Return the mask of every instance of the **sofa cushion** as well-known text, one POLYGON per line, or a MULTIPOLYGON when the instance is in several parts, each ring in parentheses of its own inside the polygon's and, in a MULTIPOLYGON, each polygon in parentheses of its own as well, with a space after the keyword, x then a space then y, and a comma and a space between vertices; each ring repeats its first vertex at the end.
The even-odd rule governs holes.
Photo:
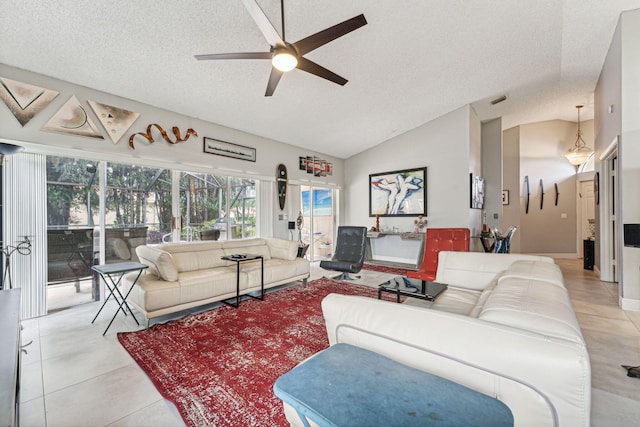
POLYGON ((174 281, 178 280, 178 272, 175 266, 171 254, 157 247, 153 246, 144 245, 136 247, 136 251, 141 263, 149 266, 149 271, 155 275, 167 281, 174 281))
POLYGON ((510 265, 503 273, 500 280, 505 280, 512 277, 533 279, 548 282, 559 286, 565 289, 564 281, 561 269, 557 264, 553 263, 528 260, 519 260, 510 265))
POLYGON ((494 289, 488 296, 478 318, 487 321, 497 323, 535 332, 549 336, 567 339, 575 342, 584 343, 581 332, 566 289, 560 287, 556 284, 538 280, 521 278, 509 278, 500 280, 494 289))
POLYGON ((428 301, 420 299, 408 297, 404 302, 404 304, 412 306, 426 308, 469 316, 476 306, 481 293, 480 291, 449 287, 437 297, 436 301, 428 301))
POLYGON ((270 252, 265 239, 258 238, 254 239, 232 240, 223 242, 223 247, 226 255, 241 253, 260 255, 266 260, 271 259, 272 256, 270 252))
POLYGON ((226 255, 222 246, 222 242, 214 241, 203 241, 201 242, 189 242, 171 243, 159 245, 158 247, 172 254, 177 272, 185 272, 227 266, 232 264, 220 258, 226 255))
POLYGON ((205 250, 189 252, 180 252, 172 254, 177 269, 180 273, 184 272, 188 272, 228 266, 229 262, 222 259, 226 254, 223 249, 212 249, 208 250, 205 250))
MULTIPOLYGON (((206 269, 181 273, 180 276, 180 303, 188 303, 226 294, 236 294, 236 272, 235 267, 222 267, 220 268, 206 269)), ((247 276, 241 273, 240 280, 240 287, 241 291, 247 287, 247 276)))
POLYGON ((296 259, 298 252, 298 243, 294 241, 281 239, 277 238, 265 238, 269 246, 271 253, 271 257, 278 258, 290 261, 296 259))
POLYGON ((553 259, 548 257, 520 254, 505 254, 470 252, 443 251, 439 253, 438 268, 435 281, 457 287, 470 289, 481 290, 488 286, 495 279, 497 275, 507 269, 512 264, 520 260, 526 260, 553 263, 553 259))

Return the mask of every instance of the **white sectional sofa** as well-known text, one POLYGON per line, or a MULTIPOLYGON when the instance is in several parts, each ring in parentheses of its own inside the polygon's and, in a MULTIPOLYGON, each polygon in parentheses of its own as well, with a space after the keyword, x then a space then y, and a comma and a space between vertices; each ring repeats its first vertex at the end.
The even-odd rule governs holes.
MULTIPOLYGON (((434 303, 410 298, 401 304, 369 298, 331 294, 324 299, 322 305, 330 344, 345 343, 373 351, 401 363, 448 379, 502 401, 511 409, 516 426, 536 426, 588 427, 590 423, 591 374, 589 356, 559 268, 551 258, 524 255, 463 252, 440 252, 436 280, 450 286, 434 303)), ((303 425, 294 409, 285 403, 285 413, 292 426, 303 425)))
MULTIPOLYGON (((236 297, 236 262, 224 260, 220 257, 236 254, 250 254, 264 256, 264 289, 299 280, 306 281, 309 276, 310 265, 308 260, 297 257, 298 246, 297 242, 276 238, 255 238, 255 239, 220 241, 209 241, 140 246, 135 249, 140 262, 149 266, 142 274, 126 300, 143 313, 147 319, 207 304, 236 297)), ((260 273, 260 260, 240 262, 240 295, 261 290, 260 273)), ((130 273, 123 278, 124 292, 128 291, 138 273, 130 273)))

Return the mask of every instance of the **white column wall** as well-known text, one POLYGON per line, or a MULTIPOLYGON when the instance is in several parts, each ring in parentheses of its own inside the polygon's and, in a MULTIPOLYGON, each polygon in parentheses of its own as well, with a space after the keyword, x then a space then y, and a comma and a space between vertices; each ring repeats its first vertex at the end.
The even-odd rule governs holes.
POLYGON ((14 246, 28 236, 32 243, 31 255, 22 255, 15 251, 11 257, 11 269, 13 287, 22 289, 22 319, 45 315, 47 311, 46 304, 47 263, 46 162, 45 156, 36 154, 20 153, 5 158, 3 170, 3 189, 4 201, 3 208, 4 228, 3 233, 5 246, 9 245, 14 246))

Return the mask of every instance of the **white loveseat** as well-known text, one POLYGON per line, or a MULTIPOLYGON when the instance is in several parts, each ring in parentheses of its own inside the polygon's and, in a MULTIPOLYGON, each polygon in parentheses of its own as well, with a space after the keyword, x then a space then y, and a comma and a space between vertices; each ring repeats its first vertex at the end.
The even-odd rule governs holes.
MULTIPOLYGON (((575 426, 588 427, 590 423, 591 374, 589 356, 559 268, 551 258, 524 255, 463 252, 440 252, 436 280, 450 286, 434 303, 410 298, 401 304, 369 298, 331 294, 324 299, 322 305, 330 344, 346 343, 373 351, 401 363, 448 379, 503 401, 512 411, 516 426, 575 426)), ((301 421, 293 408, 285 404, 285 413, 292 426, 302 426, 301 421)))
MULTIPOLYGON (((126 300, 143 313, 147 319, 207 304, 236 297, 236 262, 220 259, 224 256, 236 254, 250 254, 264 256, 264 289, 299 280, 305 281, 309 277, 310 267, 308 260, 297 257, 298 246, 297 242, 276 238, 255 238, 255 239, 220 241, 209 241, 140 246, 135 249, 140 262, 149 266, 142 274, 126 300)), ((240 295, 261 290, 260 260, 240 262, 240 295)), ((126 292, 138 273, 131 273, 122 278, 126 292)))

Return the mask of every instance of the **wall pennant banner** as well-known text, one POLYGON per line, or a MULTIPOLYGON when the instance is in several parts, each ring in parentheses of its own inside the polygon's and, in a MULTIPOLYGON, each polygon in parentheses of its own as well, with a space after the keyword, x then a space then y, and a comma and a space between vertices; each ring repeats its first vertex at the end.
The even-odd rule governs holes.
POLYGON ((99 139, 104 139, 96 126, 87 114, 86 110, 80 103, 76 97, 72 96, 41 129, 47 131, 72 135, 88 137, 99 139))
POLYGON ((134 112, 105 104, 100 103, 95 101, 89 100, 88 103, 98 118, 99 121, 106 131, 114 144, 117 144, 120 139, 140 115, 140 113, 134 112))
POLYGON ((23 127, 37 114, 50 104, 52 100, 56 98, 59 92, 0 77, 0 97, 23 127))

